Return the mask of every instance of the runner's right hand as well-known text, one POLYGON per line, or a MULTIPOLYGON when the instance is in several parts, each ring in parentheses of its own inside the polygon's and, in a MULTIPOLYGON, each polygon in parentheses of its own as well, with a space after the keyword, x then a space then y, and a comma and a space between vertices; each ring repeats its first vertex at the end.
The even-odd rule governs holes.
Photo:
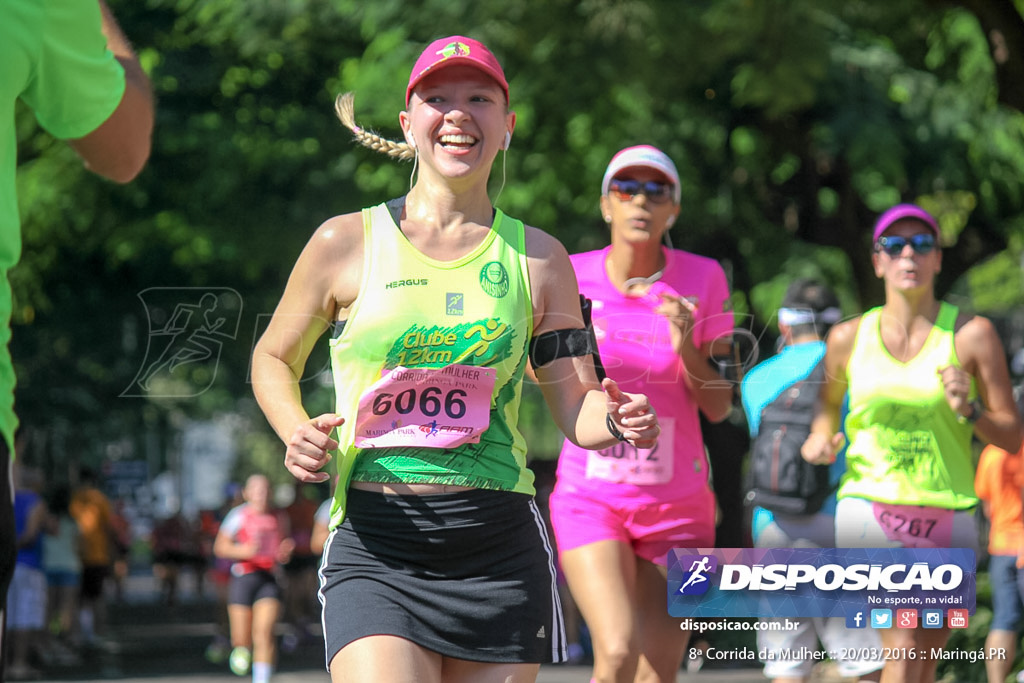
POLYGON ((321 483, 331 478, 329 473, 320 471, 331 459, 329 452, 338 448, 339 444, 331 435, 334 430, 345 422, 345 418, 333 413, 326 413, 313 418, 297 427, 288 442, 284 460, 285 467, 297 480, 308 483, 321 483))

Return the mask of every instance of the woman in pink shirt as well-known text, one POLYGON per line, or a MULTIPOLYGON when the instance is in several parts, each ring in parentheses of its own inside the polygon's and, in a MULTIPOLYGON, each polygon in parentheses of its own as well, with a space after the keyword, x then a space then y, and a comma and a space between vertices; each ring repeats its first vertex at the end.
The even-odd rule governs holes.
POLYGON ((604 176, 600 205, 611 235, 609 248, 571 256, 581 293, 592 300, 592 319, 604 370, 629 392, 646 392, 662 423, 662 433, 655 448, 639 450, 625 443, 600 451, 589 451, 564 442, 550 507, 562 568, 593 638, 595 681, 661 680, 675 682, 689 636, 666 611, 666 567, 668 550, 677 547, 712 547, 715 539, 715 507, 699 420, 699 410, 712 422, 722 421, 731 411, 732 385, 720 376, 710 359, 730 349, 733 321, 725 273, 716 261, 661 244, 680 211, 679 175, 671 159, 655 147, 644 145, 624 149, 613 157, 604 176))
POLYGON ((282 592, 278 580, 280 565, 288 560, 294 548, 294 542, 289 538, 287 526, 282 526, 282 518, 271 508, 269 479, 265 475, 255 474, 248 477, 243 491, 245 502, 229 512, 221 524, 213 548, 215 556, 233 561, 228 592, 228 611, 232 649, 229 659, 230 669, 240 677, 251 670, 253 683, 268 683, 272 674, 276 653, 274 628, 280 614, 282 592))

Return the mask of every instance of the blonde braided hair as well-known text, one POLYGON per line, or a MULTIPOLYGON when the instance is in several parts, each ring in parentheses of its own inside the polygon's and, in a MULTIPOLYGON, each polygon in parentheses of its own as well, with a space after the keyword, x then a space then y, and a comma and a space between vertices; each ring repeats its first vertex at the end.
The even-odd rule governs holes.
POLYGON ((401 160, 412 160, 416 158, 416 152, 414 148, 404 141, 400 142, 389 140, 374 132, 362 128, 356 124, 354 114, 354 92, 348 92, 338 95, 335 102, 335 111, 340 121, 353 132, 355 138, 359 143, 368 148, 401 160))

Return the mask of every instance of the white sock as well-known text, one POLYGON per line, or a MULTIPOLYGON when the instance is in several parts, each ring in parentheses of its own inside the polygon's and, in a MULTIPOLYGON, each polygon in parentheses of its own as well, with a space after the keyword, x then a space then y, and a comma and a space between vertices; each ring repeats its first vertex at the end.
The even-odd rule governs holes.
POLYGON ((269 683, 272 672, 272 664, 265 662, 254 662, 252 665, 252 679, 253 683, 269 683))

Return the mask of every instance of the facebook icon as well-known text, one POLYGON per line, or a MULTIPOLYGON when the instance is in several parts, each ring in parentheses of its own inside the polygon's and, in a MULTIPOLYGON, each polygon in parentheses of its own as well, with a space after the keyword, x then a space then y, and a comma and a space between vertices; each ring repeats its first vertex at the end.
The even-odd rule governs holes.
POLYGON ((858 611, 853 613, 848 613, 846 616, 846 628, 866 628, 866 621, 864 611, 858 611))

